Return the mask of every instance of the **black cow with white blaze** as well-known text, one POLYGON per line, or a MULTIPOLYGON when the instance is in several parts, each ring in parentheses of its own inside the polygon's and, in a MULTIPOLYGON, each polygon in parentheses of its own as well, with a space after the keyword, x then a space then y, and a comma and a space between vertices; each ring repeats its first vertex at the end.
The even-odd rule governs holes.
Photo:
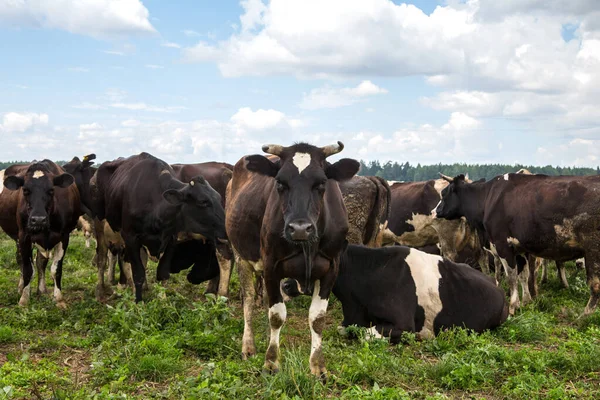
MULTIPOLYGON (((374 249, 350 244, 341 257, 339 274, 332 291, 342 304, 344 319, 341 326, 355 325, 369 328, 369 334, 376 338, 387 337, 393 343, 399 342, 404 332, 412 332, 422 339, 431 338, 445 328, 462 327, 478 332, 497 327, 507 319, 508 309, 504 293, 491 278, 465 264, 461 264, 405 246, 396 246, 374 249)), ((293 280, 287 280, 283 285, 283 291, 291 297, 299 295, 304 288, 293 280)))

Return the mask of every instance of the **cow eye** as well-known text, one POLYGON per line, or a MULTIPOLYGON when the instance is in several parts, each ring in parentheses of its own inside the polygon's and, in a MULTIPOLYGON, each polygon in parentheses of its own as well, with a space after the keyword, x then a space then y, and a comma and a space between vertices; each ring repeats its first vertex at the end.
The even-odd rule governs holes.
POLYGON ((319 182, 315 184, 314 189, 320 192, 324 192, 325 190, 325 182, 319 182))
POLYGON ((54 189, 49 189, 47 192, 47 193, 49 196, 53 196, 54 194, 54 189))
POLYGON ((25 189, 24 187, 23 192, 23 193, 25 196, 29 196, 31 192, 30 191, 29 189, 25 189))
POLYGON ((210 202, 206 200, 202 200, 197 203, 200 207, 208 207, 210 204, 210 202))
POLYGON ((277 181, 276 183, 276 187, 279 193, 287 189, 287 185, 281 181, 277 181))

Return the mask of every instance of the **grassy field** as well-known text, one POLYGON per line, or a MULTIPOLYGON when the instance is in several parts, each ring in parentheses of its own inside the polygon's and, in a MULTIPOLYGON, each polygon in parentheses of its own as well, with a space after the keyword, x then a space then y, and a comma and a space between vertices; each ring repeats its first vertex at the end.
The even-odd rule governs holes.
MULTIPOLYGON (((203 296, 205 286, 192 286, 185 281, 185 274, 175 275, 166 288, 153 283, 154 265, 150 267, 150 288, 144 304, 136 305, 127 290, 105 305, 94 300, 95 271, 91 264, 94 248, 85 249, 81 235, 73 237, 65 262, 62 289, 69 307, 64 311, 55 307, 50 297, 33 294, 29 308, 18 308, 17 284, 19 273, 14 256, 14 244, 4 236, 0 237, 0 399, 226 399, 291 398, 440 399, 452 398, 497 399, 505 398, 600 399, 600 311, 587 318, 578 318, 588 298, 584 275, 569 265, 570 290, 560 289, 555 270, 551 271, 549 283, 541 286, 541 296, 496 331, 478 335, 459 329, 443 333, 434 340, 418 342, 409 334, 404 345, 390 346, 384 341, 348 340, 338 335, 336 328, 341 320, 341 308, 338 300, 332 299, 323 341, 330 378, 324 383, 310 376, 308 364, 310 337, 307 321, 308 298, 298 298, 288 304, 288 320, 282 331, 282 371, 276 376, 263 375, 262 368, 268 333, 265 311, 256 317, 258 356, 246 362, 241 361, 240 354, 243 325, 237 277, 233 278, 230 301, 203 296)), ((48 270, 48 286, 53 285, 48 270)))

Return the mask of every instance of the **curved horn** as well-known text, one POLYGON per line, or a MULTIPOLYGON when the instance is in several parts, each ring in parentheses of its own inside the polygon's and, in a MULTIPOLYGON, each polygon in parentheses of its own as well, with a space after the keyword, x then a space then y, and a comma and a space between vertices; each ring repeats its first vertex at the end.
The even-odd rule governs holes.
POLYGON ((283 150, 283 146, 274 144, 270 144, 266 145, 263 145, 262 148, 263 152, 274 155, 279 156, 280 156, 283 150))
POLYGON ((439 173, 440 177, 445 180, 449 182, 452 182, 453 180, 454 179, 450 177, 441 173, 440 171, 439 173))
POLYGON ((93 154, 89 154, 85 156, 84 156, 83 160, 84 162, 89 161, 95 160, 96 158, 96 154, 91 153, 93 154))
POLYGON ((340 141, 338 141, 337 144, 325 146, 321 148, 324 153, 326 158, 327 157, 336 154, 340 152, 344 149, 344 144, 340 141))

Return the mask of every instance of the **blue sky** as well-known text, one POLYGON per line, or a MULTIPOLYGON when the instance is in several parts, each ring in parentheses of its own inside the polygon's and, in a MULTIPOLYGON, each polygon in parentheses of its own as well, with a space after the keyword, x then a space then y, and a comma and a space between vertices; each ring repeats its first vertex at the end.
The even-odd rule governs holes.
POLYGON ((600 108, 596 106, 600 88, 600 5, 597 1, 560 2, 525 0, 414 1, 406 3, 381 0, 176 1, 104 0, 17 2, 0 0, 0 40, 3 56, 0 71, 0 159, 65 159, 95 151, 101 161, 148 151, 170 162, 235 161, 245 154, 260 152, 261 143, 309 141, 321 146, 341 139, 347 146, 342 155, 355 158, 406 161, 425 164, 441 162, 493 162, 595 166, 600 164, 600 108))

